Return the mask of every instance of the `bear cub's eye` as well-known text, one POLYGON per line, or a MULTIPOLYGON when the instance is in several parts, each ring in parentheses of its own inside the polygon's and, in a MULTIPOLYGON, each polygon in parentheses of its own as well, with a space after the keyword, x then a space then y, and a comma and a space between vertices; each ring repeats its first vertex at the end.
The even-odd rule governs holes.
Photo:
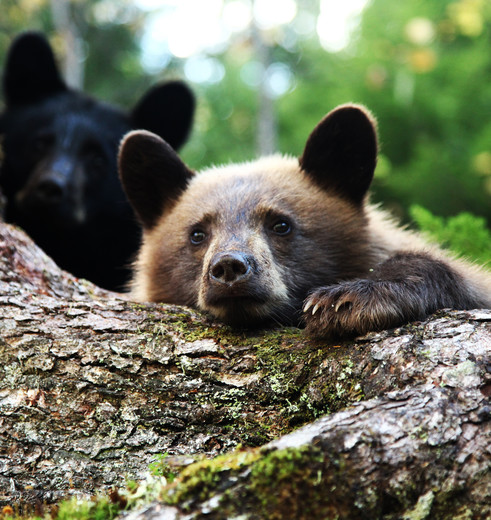
POLYGON ((197 245, 201 244, 206 238, 206 236, 207 236, 205 232, 199 229, 196 229, 190 232, 190 240, 192 244, 197 245))
POLYGON ((282 219, 273 224, 272 229, 273 232, 278 235, 283 236, 288 235, 291 231, 292 228, 290 223, 286 220, 282 219))

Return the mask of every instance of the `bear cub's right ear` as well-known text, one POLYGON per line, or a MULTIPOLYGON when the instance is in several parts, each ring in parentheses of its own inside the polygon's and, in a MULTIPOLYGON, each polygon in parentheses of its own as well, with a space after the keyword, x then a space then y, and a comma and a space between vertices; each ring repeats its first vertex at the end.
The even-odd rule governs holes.
POLYGON ((327 114, 309 136, 302 156, 299 161, 302 169, 309 176, 321 187, 342 197, 358 206, 362 205, 374 175, 378 151, 376 124, 375 119, 365 107, 353 103, 339 106, 327 114))
POLYGON ((186 188, 189 181, 194 174, 182 161, 172 147, 165 141, 154 133, 143 130, 138 130, 127 133, 121 143, 118 156, 118 169, 123 188, 134 210, 137 217, 144 228, 149 229, 154 226, 165 211, 169 209, 186 188))

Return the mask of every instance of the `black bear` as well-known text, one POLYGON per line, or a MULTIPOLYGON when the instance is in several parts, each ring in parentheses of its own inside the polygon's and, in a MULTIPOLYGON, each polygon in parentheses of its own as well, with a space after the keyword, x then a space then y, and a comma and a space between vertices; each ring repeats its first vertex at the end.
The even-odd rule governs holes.
POLYGON ((63 268, 77 276, 86 278, 102 287, 115 290, 122 290, 129 278, 129 265, 140 241, 140 230, 121 187, 117 173, 117 149, 122 136, 133 128, 148 129, 164 138, 176 149, 187 140, 194 113, 194 97, 186 85, 177 81, 162 84, 148 91, 129 114, 68 87, 60 76, 52 49, 43 35, 28 31, 13 41, 7 56, 3 79, 6 109, 0 117, 0 132, 3 136, 3 159, 0 169, 0 187, 6 199, 5 220, 19 225, 63 268))
POLYGON ((248 163, 217 167, 195 174, 182 162, 172 148, 155 134, 143 131, 130 132, 122 142, 119 157, 119 171, 124 188, 143 228, 143 241, 135 266, 132 294, 136 300, 165 302, 195 306, 230 324, 247 326, 269 322, 297 324, 302 321, 313 336, 348 336, 397 326, 413 320, 419 320, 441 308, 465 309, 491 306, 491 273, 452 257, 415 234, 396 225, 385 212, 369 203, 367 194, 375 169, 378 145, 374 119, 366 109, 357 105, 343 105, 329 113, 310 134, 300 159, 276 155, 248 163))

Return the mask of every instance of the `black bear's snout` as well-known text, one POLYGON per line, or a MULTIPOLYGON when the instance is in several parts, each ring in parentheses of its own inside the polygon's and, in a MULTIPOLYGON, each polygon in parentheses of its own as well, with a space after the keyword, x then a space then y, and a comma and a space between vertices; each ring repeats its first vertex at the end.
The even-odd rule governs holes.
POLYGON ((34 188, 34 195, 39 202, 46 205, 56 205, 61 203, 65 195, 66 184, 63 180, 55 176, 49 176, 51 177, 44 178, 39 181, 34 188))
POLYGON ((210 265, 209 275, 212 281, 216 283, 230 285, 245 281, 251 276, 252 272, 251 261, 249 257, 243 253, 239 252, 229 252, 227 253, 220 253, 214 257, 210 265))

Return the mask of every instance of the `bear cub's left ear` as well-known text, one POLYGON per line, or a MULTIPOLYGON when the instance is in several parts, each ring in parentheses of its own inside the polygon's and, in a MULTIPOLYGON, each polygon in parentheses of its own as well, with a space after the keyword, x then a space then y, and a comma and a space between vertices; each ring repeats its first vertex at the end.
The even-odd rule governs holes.
POLYGON ((181 160, 172 147, 156 134, 143 130, 138 130, 127 133, 121 143, 118 156, 118 169, 123 188, 134 210, 137 217, 144 228, 149 229, 156 224, 164 212, 171 207, 181 193, 186 189, 187 185, 193 174, 181 160))
POLYGON ((326 115, 309 136, 302 156, 299 160, 301 168, 320 186, 358 205, 362 204, 365 196, 372 181, 377 159, 377 136, 375 119, 367 109, 360 105, 349 104, 339 106, 326 115))

